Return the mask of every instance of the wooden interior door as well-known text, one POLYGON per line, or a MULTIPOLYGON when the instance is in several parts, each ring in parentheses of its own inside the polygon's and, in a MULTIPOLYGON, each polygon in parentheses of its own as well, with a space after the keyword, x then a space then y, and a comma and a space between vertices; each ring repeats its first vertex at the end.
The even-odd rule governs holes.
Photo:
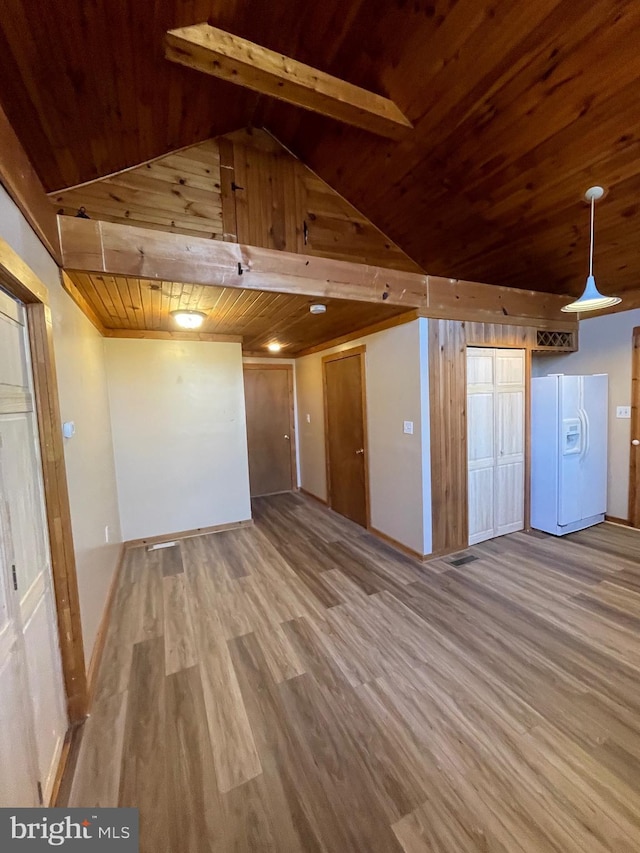
POLYGON ((469 519, 469 545, 524 528, 525 436, 525 351, 517 349, 499 349, 468 347, 467 352, 468 483, 469 519))
POLYGON ((364 354, 364 347, 359 347, 323 358, 325 411, 325 436, 326 444, 328 501, 331 508, 364 527, 368 527, 368 485, 364 354))
POLYGON ((244 364, 245 403, 246 407, 250 492, 252 497, 289 491, 295 487, 295 439, 293 409, 293 369, 291 365, 244 364))
POLYGON ((629 501, 629 522, 633 527, 640 528, 640 326, 633 329, 632 350, 632 394, 631 425, 629 501))

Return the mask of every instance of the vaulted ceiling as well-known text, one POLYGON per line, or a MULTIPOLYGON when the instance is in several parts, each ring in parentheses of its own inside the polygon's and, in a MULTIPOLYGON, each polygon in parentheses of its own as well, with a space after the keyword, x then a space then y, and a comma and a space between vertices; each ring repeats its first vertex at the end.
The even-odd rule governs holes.
POLYGON ((588 241, 588 210, 581 197, 588 186, 600 182, 609 192, 598 205, 596 223, 596 275, 603 292, 620 292, 640 285, 638 230, 640 222, 640 50, 640 4, 635 0, 350 0, 242 2, 238 0, 48 0, 3 0, 0 16, 0 101, 48 191, 84 182, 247 125, 264 126, 347 199, 429 273, 533 289, 577 294, 585 281, 588 241), (390 141, 274 101, 164 60, 163 36, 167 29, 205 21, 391 98, 415 125, 400 142, 390 141))

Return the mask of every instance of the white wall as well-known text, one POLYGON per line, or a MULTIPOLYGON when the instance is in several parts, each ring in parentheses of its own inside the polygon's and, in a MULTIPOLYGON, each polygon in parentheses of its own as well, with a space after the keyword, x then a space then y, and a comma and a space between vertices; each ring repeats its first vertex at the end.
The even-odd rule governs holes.
POLYGON ((349 349, 360 344, 366 344, 366 372, 368 447, 371 519, 371 526, 422 555, 431 551, 430 447, 429 439, 428 406, 427 322, 417 320, 319 353, 300 358, 296 362, 301 487, 306 491, 324 500, 327 499, 323 402, 322 357, 330 353, 349 349), (406 419, 414 422, 414 435, 403 434, 403 423, 406 419))
POLYGON ((65 442, 65 464, 67 472, 86 661, 88 665, 118 557, 120 534, 104 355, 103 339, 61 287, 58 268, 4 188, 0 187, 0 234, 47 286, 50 296, 62 420, 74 420, 77 434, 65 442), (111 528, 111 544, 105 544, 105 525, 111 528))
POLYGON ((192 342, 120 339, 106 339, 106 348, 121 525, 125 541, 245 520, 251 518, 241 345, 237 343, 192 342))
POLYGON ((633 327, 640 326, 640 309, 582 320, 579 326, 579 352, 555 357, 535 356, 533 364, 534 375, 540 376, 550 373, 582 374, 605 373, 609 374, 609 430, 608 515, 624 519, 628 518, 629 462, 631 433, 629 419, 616 419, 616 406, 631 406, 632 334, 633 327))

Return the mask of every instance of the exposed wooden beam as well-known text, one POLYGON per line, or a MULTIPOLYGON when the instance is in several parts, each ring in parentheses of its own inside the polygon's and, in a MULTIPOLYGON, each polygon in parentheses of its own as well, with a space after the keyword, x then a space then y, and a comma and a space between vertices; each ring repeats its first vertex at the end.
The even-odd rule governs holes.
POLYGON ((413 126, 393 101, 273 51, 204 23, 168 31, 165 40, 165 55, 169 60, 320 114, 386 137, 399 139, 413 126))
POLYGON ((427 276, 365 265, 170 233, 106 222, 61 216, 59 222, 64 264, 66 269, 132 276, 150 279, 309 295, 315 297, 331 297, 371 302, 386 302, 390 305, 406 305, 408 309, 426 306, 427 276))
POLYGON ((420 311, 420 316, 427 317, 566 329, 574 329, 577 321, 560 312, 568 297, 444 278, 274 250, 162 232, 113 223, 67 217, 58 217, 64 264, 66 269, 215 286, 357 300, 365 302, 385 302, 420 311))
POLYGON ((197 341, 220 343, 243 343, 243 338, 239 335, 212 334, 183 331, 163 331, 124 329, 104 329, 103 336, 111 338, 122 338, 160 340, 197 341))
POLYGON ((4 111, 0 107, 0 180, 48 251, 57 263, 61 265, 61 256, 55 212, 35 171, 4 111))

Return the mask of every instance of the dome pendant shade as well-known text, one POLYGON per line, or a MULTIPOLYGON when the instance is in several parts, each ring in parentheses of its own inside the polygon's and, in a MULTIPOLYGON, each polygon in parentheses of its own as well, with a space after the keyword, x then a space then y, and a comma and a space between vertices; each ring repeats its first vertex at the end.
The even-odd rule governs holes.
POLYGON ((590 249, 589 272, 584 291, 578 299, 561 308, 562 313, 582 313, 611 307, 620 303, 622 298, 612 296, 604 296, 598 291, 593 273, 594 225, 594 219, 595 201, 603 196, 604 190, 598 186, 588 189, 584 197, 590 202, 590 249))
POLYGON ((594 275, 589 275, 585 287, 583 294, 576 300, 560 309, 564 312, 571 313, 586 312, 611 307, 620 303, 621 297, 607 296, 603 295, 598 291, 595 280, 594 275))

